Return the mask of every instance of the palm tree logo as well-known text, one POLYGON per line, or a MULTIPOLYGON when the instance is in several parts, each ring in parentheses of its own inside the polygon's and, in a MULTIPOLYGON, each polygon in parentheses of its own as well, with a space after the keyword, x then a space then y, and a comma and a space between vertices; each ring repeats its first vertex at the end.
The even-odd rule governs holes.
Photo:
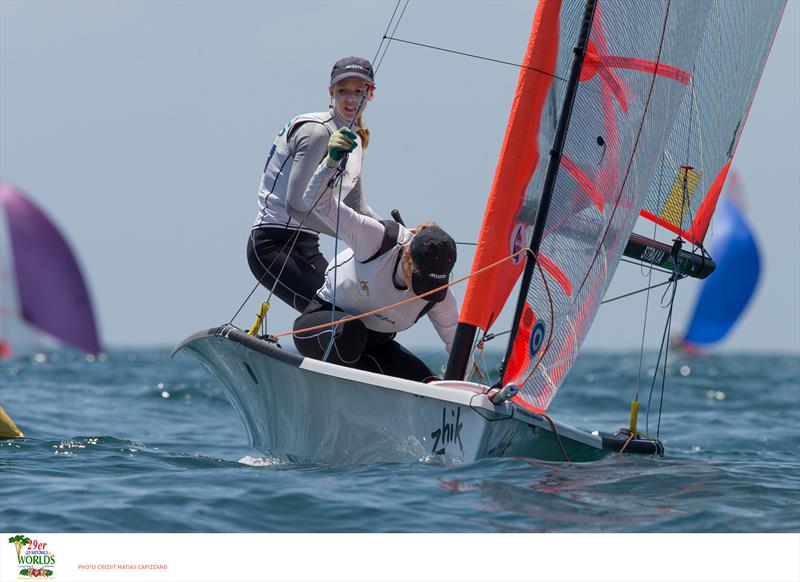
POLYGON ((20 557, 21 553, 21 548, 26 545, 28 545, 31 541, 29 538, 23 535, 17 535, 9 538, 8 541, 9 543, 13 543, 15 545, 18 558, 20 557))

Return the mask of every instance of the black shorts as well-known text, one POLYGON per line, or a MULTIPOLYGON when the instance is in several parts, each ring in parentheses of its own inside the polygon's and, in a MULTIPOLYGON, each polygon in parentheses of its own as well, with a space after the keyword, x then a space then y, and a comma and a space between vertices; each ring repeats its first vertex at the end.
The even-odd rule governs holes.
MULTIPOLYGON (((394 339, 396 334, 370 330, 359 319, 346 323, 307 332, 296 333, 293 337, 296 348, 304 356, 322 360, 328 351, 327 362, 392 376, 421 382, 439 378, 423 362, 394 339), (333 333, 333 344, 329 344, 333 333)), ((295 331, 340 320, 352 315, 338 309, 333 309, 330 303, 316 297, 295 321, 294 326, 295 331)))

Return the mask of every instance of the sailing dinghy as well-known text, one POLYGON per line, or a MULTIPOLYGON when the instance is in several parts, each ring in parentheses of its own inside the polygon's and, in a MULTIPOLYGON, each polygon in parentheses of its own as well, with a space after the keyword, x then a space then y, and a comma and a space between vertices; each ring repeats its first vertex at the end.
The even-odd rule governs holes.
MULTIPOLYGON (((0 209, 6 220, 0 219, 0 297, 0 360, 39 350, 43 344, 64 345, 94 354, 101 351, 94 317, 88 292, 78 264, 65 238, 42 210, 23 192, 4 181, 0 181, 0 209)), ((19 438, 24 435, 0 406, 0 438, 19 438)))
POLYGON ((3 243, 0 263, 2 270, 0 301, 0 357, 10 357, 33 351, 42 345, 65 346, 91 354, 98 354, 101 350, 96 323, 88 290, 80 267, 66 239, 41 208, 27 194, 7 183, 0 180, 0 204, 7 228, 3 230, 3 243))
POLYGON ((727 196, 723 199, 715 215, 714 239, 711 246, 717 265, 715 276, 704 281, 699 293, 685 334, 679 341, 678 346, 688 354, 700 354, 720 344, 730 333, 740 319, 755 293, 761 270, 761 260, 756 238, 744 212, 744 199, 741 192, 741 181, 737 173, 732 173, 726 187, 727 196))
POLYGON ((450 462, 467 462, 486 457, 521 456, 553 461, 592 461, 614 452, 663 455, 662 442, 637 431, 635 399, 629 428, 610 435, 572 427, 551 418, 547 410, 572 365, 623 255, 657 270, 667 270, 673 287, 682 276, 708 277, 715 265, 701 246, 783 10, 783 2, 631 2, 627 0, 539 0, 484 218, 445 380, 423 384, 303 358, 280 349, 272 336, 258 335, 258 324, 249 333, 229 323, 196 333, 179 344, 174 351, 190 353, 220 379, 233 406, 241 416, 252 446, 289 460, 337 463, 422 460, 439 456, 450 462), (472 352, 483 345, 520 276, 521 288, 499 383, 468 382, 472 352), (639 213, 681 237, 669 244, 631 233, 639 213))

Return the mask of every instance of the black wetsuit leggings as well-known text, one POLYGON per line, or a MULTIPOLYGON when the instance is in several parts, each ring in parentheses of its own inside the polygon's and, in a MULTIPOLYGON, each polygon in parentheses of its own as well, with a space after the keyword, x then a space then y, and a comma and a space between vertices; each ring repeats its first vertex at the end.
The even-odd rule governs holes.
POLYGON ((274 295, 298 311, 303 312, 324 282, 324 273, 329 263, 319 251, 319 235, 282 228, 260 228, 252 231, 248 238, 247 249, 247 258, 251 272, 262 285, 270 290, 274 289, 274 295), (292 239, 297 232, 297 239, 292 247, 292 239), (275 280, 280 273, 280 278, 276 285, 275 280))
MULTIPOLYGON (((378 332, 368 329, 359 319, 336 326, 293 335, 295 346, 303 356, 322 360, 330 341, 331 333, 334 328, 334 341, 327 359, 328 362, 387 375, 421 382, 432 379, 438 379, 423 361, 407 350, 394 339, 395 334, 378 332)), ((295 320, 294 331, 332 322, 331 304, 316 297, 302 315, 295 320)), ((336 321, 351 315, 338 309, 334 311, 333 317, 336 321)))

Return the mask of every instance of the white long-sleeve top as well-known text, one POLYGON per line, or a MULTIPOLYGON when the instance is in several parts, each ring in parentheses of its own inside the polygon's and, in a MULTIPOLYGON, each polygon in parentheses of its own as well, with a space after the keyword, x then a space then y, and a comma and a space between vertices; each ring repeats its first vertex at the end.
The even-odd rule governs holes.
MULTIPOLYGON (((354 315, 366 313, 416 296, 405 284, 402 272, 401 255, 415 235, 400 224, 397 243, 391 250, 373 259, 383 243, 385 228, 383 224, 371 217, 360 214, 344 204, 338 204, 339 187, 338 182, 331 187, 327 186, 335 171, 322 162, 317 168, 303 196, 306 208, 314 205, 314 214, 332 230, 336 229, 337 215, 339 222, 339 238, 350 247, 339 253, 327 267, 324 286, 316 293, 324 300, 334 304, 341 310, 354 315)), ((369 329, 381 332, 400 332, 414 325, 428 302, 421 299, 361 319, 369 329)), ((449 353, 458 321, 458 306, 453 292, 449 288, 444 300, 434 304, 427 314, 449 353)))
MULTIPOLYGON (((329 112, 309 113, 295 117, 284 127, 275 139, 267 158, 259 187, 258 198, 259 210, 253 228, 272 227, 298 229, 313 233, 320 232, 333 236, 333 232, 312 214, 306 216, 308 208, 303 205, 303 194, 320 161, 326 157, 329 136, 339 128, 347 126, 347 122, 334 110, 329 112)), ((362 169, 362 150, 360 137, 356 136, 359 147, 349 156, 343 180, 343 196, 345 204, 360 213, 381 219, 364 201, 362 169)))

